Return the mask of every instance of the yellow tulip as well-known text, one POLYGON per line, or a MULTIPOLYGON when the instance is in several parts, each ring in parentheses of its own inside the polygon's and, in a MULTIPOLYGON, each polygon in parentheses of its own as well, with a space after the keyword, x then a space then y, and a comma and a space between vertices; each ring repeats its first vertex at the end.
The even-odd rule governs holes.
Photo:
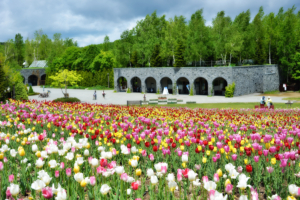
POLYGON ((41 158, 41 152, 39 151, 37 151, 35 155, 39 158, 40 156, 41 158))
POLYGON ((80 171, 80 167, 78 166, 74 166, 74 167, 73 169, 74 173, 78 173, 80 171))
POLYGON ((207 157, 208 156, 210 156, 210 151, 208 149, 206 152, 207 157))
POLYGON ((232 184, 231 183, 230 179, 226 179, 225 184, 225 188, 228 184, 232 184))
POLYGON ((184 146, 182 144, 180 147, 181 152, 182 151, 184 150, 184 146))
POLYGON ((85 187, 87 184, 85 180, 82 180, 80 183, 81 187, 85 187))
POLYGON ((0 153, 0 159, 1 161, 4 157, 4 154, 2 153, 0 153))
POLYGON ((20 157, 21 156, 25 156, 25 152, 24 149, 20 149, 19 152, 20 157))
POLYGON ((223 174, 221 169, 218 169, 217 172, 217 173, 220 178, 223 174))
POLYGON ((185 168, 186 168, 186 163, 182 163, 182 167, 185 168))
POLYGON ((140 176, 142 172, 141 169, 136 169, 136 176, 140 176))
POLYGON ((207 158, 205 157, 203 157, 202 160, 203 163, 206 163, 207 162, 207 158))
POLYGON ((248 163, 248 159, 244 159, 244 163, 247 164, 248 163))
POLYGON ((276 163, 276 158, 272 158, 271 160, 271 164, 275 165, 276 163))

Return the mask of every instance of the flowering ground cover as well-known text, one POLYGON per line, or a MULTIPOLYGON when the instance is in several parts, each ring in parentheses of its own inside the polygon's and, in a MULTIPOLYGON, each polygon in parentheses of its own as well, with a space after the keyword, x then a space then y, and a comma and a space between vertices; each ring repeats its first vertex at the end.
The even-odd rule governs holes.
POLYGON ((300 195, 300 180, 299 145, 300 127, 299 120, 300 110, 266 110, 200 109, 139 107, 87 104, 82 103, 28 102, 12 101, 8 104, 1 104, 0 129, 0 180, 1 199, 55 199, 59 200, 70 199, 156 199, 207 199, 211 200, 234 199, 265 199, 270 198, 274 200, 285 199, 297 199, 300 195))

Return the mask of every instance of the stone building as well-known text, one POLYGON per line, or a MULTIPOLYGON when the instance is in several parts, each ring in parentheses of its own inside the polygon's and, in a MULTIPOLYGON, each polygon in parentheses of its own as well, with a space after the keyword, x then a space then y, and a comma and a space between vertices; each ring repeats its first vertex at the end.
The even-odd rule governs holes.
POLYGON ((169 67, 119 68, 114 68, 114 87, 117 92, 126 91, 128 87, 133 92, 156 93, 161 93, 166 86, 170 94, 175 93, 184 94, 188 94, 192 86, 193 88, 194 95, 225 95, 225 87, 229 84, 235 83, 235 89, 234 96, 238 96, 247 94, 278 90, 279 86, 279 80, 278 65, 263 65, 259 66, 249 66, 227 67, 183 67, 179 68, 169 67))
POLYGON ((45 83, 46 78, 46 74, 45 69, 35 69, 25 68, 27 69, 22 69, 20 72, 23 78, 23 82, 24 84, 28 84, 32 86, 40 85, 44 85, 45 83))

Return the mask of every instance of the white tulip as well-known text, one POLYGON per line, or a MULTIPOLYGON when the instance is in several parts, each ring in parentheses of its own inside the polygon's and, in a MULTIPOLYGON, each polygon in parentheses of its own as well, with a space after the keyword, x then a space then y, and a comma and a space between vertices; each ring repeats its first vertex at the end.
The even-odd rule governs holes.
POLYGON ((156 185, 158 183, 158 179, 157 176, 153 175, 153 177, 152 175, 150 180, 152 185, 156 185))
POLYGON ((228 173, 229 172, 233 169, 235 169, 235 166, 231 163, 229 163, 225 165, 225 169, 228 173))
POLYGON ((47 152, 45 151, 41 151, 41 157, 45 159, 46 158, 48 158, 47 152))
POLYGON ((10 187, 10 192, 12 195, 13 196, 17 196, 19 194, 20 190, 19 185, 11 183, 9 187, 10 187))
POLYGON ((31 188, 39 192, 40 191, 45 187, 46 187, 46 184, 41 180, 39 179, 35 181, 31 184, 31 188))
POLYGON ((242 190, 246 189, 247 187, 251 188, 251 186, 246 184, 248 183, 246 182, 251 178, 249 177, 248 177, 244 174, 240 174, 239 177, 239 181, 237 186, 236 187, 240 188, 242 190))
POLYGON ((84 157, 78 157, 76 161, 78 165, 82 165, 84 161, 83 158, 84 157))
POLYGON ((197 180, 193 181, 193 185, 196 186, 200 186, 201 185, 200 180, 201 179, 195 179, 197 180))
POLYGON ((36 161, 35 165, 39 168, 43 167, 43 166, 45 162, 40 159, 36 160, 36 161))
POLYGON ((241 195, 239 198, 239 200, 248 200, 247 195, 241 195))
POLYGON ((119 175, 123 174, 125 171, 123 166, 119 166, 115 168, 116 173, 119 175))
POLYGON ((105 184, 101 186, 100 191, 102 194, 103 195, 105 195, 110 191, 111 187, 110 187, 106 184, 105 184))
POLYGON ((74 153, 72 152, 71 152, 67 153, 67 155, 65 157, 66 159, 70 161, 73 160, 74 156, 74 153))
POLYGON ((38 148, 36 144, 32 145, 32 150, 33 152, 37 152, 38 150, 38 148))
POLYGON ((60 190, 57 194, 57 198, 56 196, 55 200, 66 200, 67 198, 67 196, 65 190, 60 190))
POLYGON ((54 168, 59 164, 55 161, 57 160, 50 160, 48 163, 49 167, 53 169, 54 168))
POLYGON ((189 181, 193 181, 196 180, 196 176, 199 175, 192 170, 189 170, 188 173, 188 177, 189 181))
POLYGON ((217 185, 216 184, 216 183, 212 181, 209 181, 204 183, 204 187, 207 191, 214 190, 215 190, 217 185))
POLYGON ((133 153, 137 153, 138 151, 138 149, 134 146, 132 147, 131 148, 131 152, 133 153))
POLYGON ((137 160, 136 160, 132 160, 131 162, 131 166, 135 168, 136 166, 137 168, 138 162, 137 160))
POLYGON ((154 173, 153 169, 149 168, 148 170, 147 168, 147 176, 150 177, 154 175, 154 173))
POLYGON ((85 149, 84 154, 84 156, 89 156, 89 150, 87 149, 85 149))
POLYGON ((13 157, 15 157, 17 153, 15 149, 11 149, 10 151, 10 155, 13 157))
POLYGON ((131 193, 131 189, 127 189, 127 195, 130 195, 131 193))
POLYGON ((83 180, 83 173, 77 173, 74 175, 74 179, 79 183, 83 180))
POLYGON ((292 184, 288 186, 289 192, 292 196, 297 196, 298 194, 298 187, 294 184, 292 184))
POLYGON ((94 167, 100 166, 99 165, 99 160, 95 158, 94 157, 91 161, 91 165, 94 167))
POLYGON ((188 155, 184 154, 183 156, 182 154, 182 161, 183 163, 187 163, 188 161, 188 155))
POLYGON ((174 174, 168 174, 168 177, 167 175, 166 179, 169 183, 171 181, 175 181, 175 177, 174 174))

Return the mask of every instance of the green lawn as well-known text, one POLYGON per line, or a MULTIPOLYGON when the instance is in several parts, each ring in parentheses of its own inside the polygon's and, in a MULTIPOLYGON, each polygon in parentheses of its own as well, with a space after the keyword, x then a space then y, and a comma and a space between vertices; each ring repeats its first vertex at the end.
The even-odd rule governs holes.
POLYGON ((287 100, 296 101, 300 101, 300 97, 290 97, 288 98, 283 98, 283 100, 287 100))
MULTIPOLYGON (((113 90, 113 88, 108 88, 105 86, 98 85, 96 86, 91 87, 77 86, 69 86, 66 88, 71 89, 85 89, 87 88, 89 90, 113 90)), ((55 87, 47 85, 45 85, 45 88, 58 88, 60 87, 55 87)), ((43 88, 43 86, 40 87, 43 88)))
MULTIPOLYGON (((161 104, 155 105, 151 105, 150 106, 161 107, 175 107, 182 108, 180 107, 195 108, 231 108, 235 109, 248 108, 253 108, 256 106, 254 105, 259 105, 259 103, 205 103, 201 104, 167 104, 165 105, 161 104)), ((287 108, 287 105, 284 103, 274 103, 274 105, 275 109, 280 108, 287 108)), ((292 108, 300 108, 300 103, 294 103, 292 106, 292 108)), ((144 106, 148 106, 150 105, 143 105, 144 106)))

